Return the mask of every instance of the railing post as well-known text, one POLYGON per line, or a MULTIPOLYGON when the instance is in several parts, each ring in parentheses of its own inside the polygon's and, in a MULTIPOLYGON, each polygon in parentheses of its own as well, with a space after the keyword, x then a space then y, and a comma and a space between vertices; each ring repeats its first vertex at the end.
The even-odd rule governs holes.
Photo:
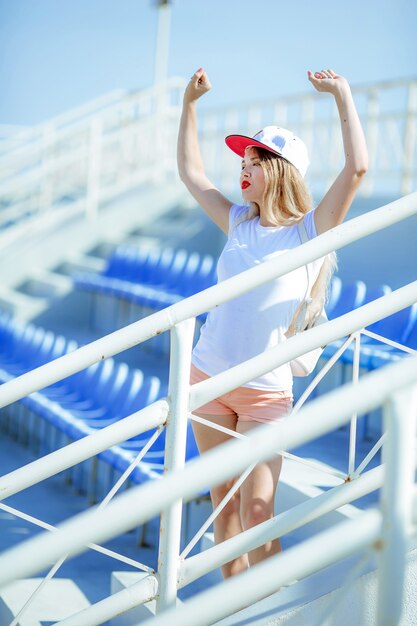
POLYGON ((413 172, 415 148, 417 133, 417 124, 416 120, 417 114, 417 82, 410 82, 408 89, 408 99, 406 115, 406 119, 404 133, 404 144, 401 179, 401 194, 405 194, 410 193, 413 185, 413 172))
POLYGON ((53 187, 54 173, 53 169, 54 163, 54 154, 53 154, 55 138, 55 128, 53 124, 48 123, 44 126, 42 134, 41 151, 42 175, 40 182, 39 204, 38 211, 39 213, 50 210, 53 199, 53 187))
MULTIPOLYGON (((357 411, 352 416, 350 424, 349 458, 348 471, 349 478, 351 477, 355 470, 356 447, 357 435, 357 411)), ((354 334, 354 349, 352 375, 352 382, 357 386, 359 379, 360 359, 361 337, 360 332, 354 334)))
MULTIPOLYGON (((377 160, 378 138, 378 131, 380 111, 379 104, 379 93, 376 88, 371 88, 368 92, 367 96, 368 96, 366 120, 366 124, 365 129, 369 155, 369 170, 373 173, 377 160)), ((369 177, 365 177, 362 187, 362 195, 368 197, 372 194, 374 187, 375 177, 374 175, 369 177)))
MULTIPOLYGON (((181 469, 185 465, 186 442, 188 421, 189 381, 191 361, 191 353, 195 323, 195 318, 191 318, 180 323, 171 329, 171 353, 169 379, 169 393, 170 407, 166 424, 165 463, 165 473, 181 469)), ((179 499, 161 513, 158 569, 160 580, 156 608, 158 612, 175 605, 177 594, 177 581, 179 561, 181 534, 182 499, 179 499)))
POLYGON ((404 591, 403 591, 407 558, 408 538, 412 522, 411 518, 414 477, 414 445, 416 434, 417 390, 415 386, 396 393, 385 403, 383 411, 384 429, 387 435, 383 448, 383 456, 385 467, 385 475, 381 491, 381 507, 383 518, 380 564, 378 575, 378 626, 387 626, 400 623, 404 591))
POLYGON ((94 220, 97 216, 99 202, 100 188, 100 174, 102 154, 102 120, 98 117, 94 117, 91 122, 90 128, 89 149, 89 154, 88 173, 86 195, 86 215, 89 220, 94 220))

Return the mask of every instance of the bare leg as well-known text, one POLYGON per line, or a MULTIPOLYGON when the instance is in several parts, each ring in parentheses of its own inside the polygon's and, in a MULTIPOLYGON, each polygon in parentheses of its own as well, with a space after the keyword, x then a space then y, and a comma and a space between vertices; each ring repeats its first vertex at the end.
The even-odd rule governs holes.
MULTIPOLYGON (((262 522, 272 518, 274 514, 274 497, 282 465, 282 456, 276 456, 271 460, 258 463, 254 469, 242 485, 240 489, 241 495, 241 521, 244 529, 248 529, 262 522)), ((254 565, 268 557, 281 552, 282 548, 278 538, 250 552, 248 556, 250 565, 254 565)), ((250 435, 250 430, 260 425, 256 422, 238 422, 237 427, 237 431, 243 434, 250 435)))
MULTIPOLYGON (((238 490, 233 496, 220 513, 214 522, 214 535, 217 544, 242 532, 240 512, 240 494, 238 490)), ((201 454, 231 439, 231 436, 202 424, 193 421, 192 426, 199 451, 201 454)), ((248 560, 247 555, 243 555, 222 566, 222 573, 225 579, 248 568, 248 560)), ((196 413, 200 417, 216 423, 231 430, 236 430, 237 417, 228 415, 220 416, 213 416, 196 413)), ((213 508, 216 508, 233 485, 236 480, 231 480, 226 483, 213 488, 210 491, 213 508)))

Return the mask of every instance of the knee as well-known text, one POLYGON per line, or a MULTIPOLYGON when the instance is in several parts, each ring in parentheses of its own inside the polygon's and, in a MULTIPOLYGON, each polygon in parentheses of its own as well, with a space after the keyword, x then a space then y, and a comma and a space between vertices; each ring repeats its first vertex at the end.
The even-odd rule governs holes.
MULTIPOLYGON (((239 490, 237 490, 223 508, 221 512, 219 513, 219 517, 226 518, 240 511, 240 495, 239 490)), ((216 487, 211 490, 211 496, 213 508, 216 508, 224 498, 233 486, 232 482, 223 484, 216 487)))
POLYGON ((242 524, 245 530, 253 527, 272 518, 273 516, 273 511, 270 505, 262 500, 257 500, 252 502, 246 507, 242 513, 242 524))

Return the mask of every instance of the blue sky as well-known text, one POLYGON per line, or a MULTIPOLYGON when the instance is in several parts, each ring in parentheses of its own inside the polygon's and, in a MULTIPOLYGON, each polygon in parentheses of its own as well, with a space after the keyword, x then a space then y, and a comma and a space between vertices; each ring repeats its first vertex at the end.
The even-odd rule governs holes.
MULTIPOLYGON (((415 35, 417 20, 417 2, 413 0, 286 0, 172 0, 169 75, 189 77, 200 65, 208 71, 213 87, 205 102, 207 107, 304 92, 310 89, 305 71, 330 67, 349 78, 353 85, 382 80, 417 76, 417 39, 415 35)), ((136 89, 152 84, 157 15, 153 0, 0 0, 0 123, 29 125, 38 123, 93 98, 117 88, 136 89)))

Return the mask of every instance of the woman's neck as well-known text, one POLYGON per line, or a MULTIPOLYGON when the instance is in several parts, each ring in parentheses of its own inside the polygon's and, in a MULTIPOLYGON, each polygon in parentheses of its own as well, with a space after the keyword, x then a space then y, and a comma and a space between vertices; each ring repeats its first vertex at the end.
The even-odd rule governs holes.
POLYGON ((284 225, 284 224, 279 218, 279 216, 275 216, 271 217, 262 207, 259 207, 259 222, 261 226, 266 227, 275 227, 284 225))

